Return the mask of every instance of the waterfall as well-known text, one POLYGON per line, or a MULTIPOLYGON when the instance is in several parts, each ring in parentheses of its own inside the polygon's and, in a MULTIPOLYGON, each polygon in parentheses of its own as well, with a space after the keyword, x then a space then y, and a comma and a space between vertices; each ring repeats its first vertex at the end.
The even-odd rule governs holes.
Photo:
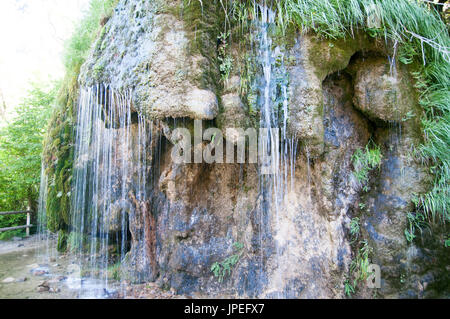
POLYGON ((40 184, 38 206, 38 217, 37 221, 38 225, 37 230, 37 237, 38 245, 37 256, 39 261, 45 263, 49 263, 49 260, 53 257, 52 254, 54 250, 50 239, 49 232, 47 228, 47 215, 46 210, 48 191, 47 184, 48 186, 48 177, 45 172, 45 168, 44 161, 42 161, 41 165, 40 184), (44 246, 41 242, 45 242, 44 246))
MULTIPOLYGON (((129 248, 129 232, 142 238, 135 238, 134 242, 144 243, 144 233, 149 226, 144 223, 143 230, 129 230, 130 218, 147 220, 145 214, 149 214, 147 201, 146 178, 148 171, 147 159, 149 155, 147 147, 149 137, 146 121, 143 116, 132 114, 131 92, 119 93, 107 85, 97 85, 93 87, 81 89, 78 112, 75 145, 75 158, 74 165, 69 248, 73 253, 73 263, 77 264, 84 274, 101 281, 99 292, 108 291, 111 278, 111 270, 122 273, 134 270, 125 268, 124 264, 129 248)), ((148 258, 146 250, 140 246, 143 257, 148 258)), ((86 291, 93 292, 90 285, 86 291)))
MULTIPOLYGON (((289 97, 288 92, 288 74, 284 63, 285 56, 281 47, 273 48, 273 42, 268 29, 275 23, 275 13, 264 2, 264 6, 259 4, 255 7, 259 17, 255 22, 257 44, 256 59, 262 70, 262 76, 259 80, 259 95, 258 106, 261 115, 260 126, 265 132, 260 138, 264 152, 268 153, 268 160, 260 164, 260 194, 262 194, 262 206, 259 213, 260 223, 259 235, 261 252, 260 256, 261 280, 264 281, 263 272, 264 260, 272 256, 265 256, 265 241, 274 237, 275 247, 275 263, 278 270, 280 261, 280 245, 277 241, 277 233, 281 232, 281 214, 285 204, 287 193, 293 190, 298 141, 295 137, 289 137, 288 132, 289 97), (268 228, 272 224, 273 232, 268 228), (289 188, 289 178, 291 182, 289 188)), ((281 298, 282 283, 280 271, 276 274, 272 284, 276 291, 274 297, 281 298)))

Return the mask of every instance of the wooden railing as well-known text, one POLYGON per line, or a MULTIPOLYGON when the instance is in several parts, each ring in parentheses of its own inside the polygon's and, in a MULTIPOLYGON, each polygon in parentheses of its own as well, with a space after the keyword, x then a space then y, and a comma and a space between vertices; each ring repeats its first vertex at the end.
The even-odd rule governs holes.
POLYGON ((0 228, 0 233, 3 232, 9 231, 22 229, 26 229, 26 236, 29 236, 31 226, 32 227, 34 226, 30 223, 31 221, 31 214, 35 213, 32 211, 18 211, 16 212, 0 212, 0 216, 12 215, 27 214, 27 220, 26 225, 20 226, 11 227, 5 228, 0 228))

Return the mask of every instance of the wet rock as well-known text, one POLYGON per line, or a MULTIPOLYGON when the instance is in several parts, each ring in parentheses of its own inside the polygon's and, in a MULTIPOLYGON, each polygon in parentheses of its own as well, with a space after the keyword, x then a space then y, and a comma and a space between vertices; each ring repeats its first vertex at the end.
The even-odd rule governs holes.
POLYGON ((120 297, 120 293, 116 290, 111 290, 103 289, 103 294, 105 298, 112 299, 116 299, 120 297))
POLYGON ((15 282, 15 279, 12 277, 7 277, 9 278, 5 278, 2 282, 3 283, 10 283, 15 282))
POLYGON ((39 287, 38 286, 37 291, 41 293, 42 292, 48 292, 49 290, 49 288, 47 287, 39 287))
POLYGON ((60 292, 61 290, 58 288, 54 287, 50 287, 48 290, 49 293, 51 293, 55 294, 60 292))
POLYGON ((46 281, 41 282, 38 286, 37 289, 38 292, 48 292, 50 289, 49 283, 46 281))
POLYGON ((67 277, 65 276, 58 276, 48 281, 49 284, 54 284, 67 280, 67 277))
POLYGON ((30 269, 30 273, 35 276, 43 276, 48 274, 50 272, 46 269, 42 268, 36 268, 31 270, 30 269))
POLYGON ((321 155, 324 151, 324 133, 323 118, 324 112, 323 89, 322 84, 327 76, 347 68, 352 57, 359 50, 365 50, 382 51, 385 49, 369 39, 363 34, 355 34, 354 38, 336 41, 330 40, 325 42, 322 38, 312 35, 305 35, 297 38, 293 47, 290 52, 291 56, 295 58, 288 68, 290 76, 290 81, 289 94, 290 98, 289 115, 289 129, 292 135, 298 137, 309 146, 310 155, 315 158, 321 155))
MULTIPOLYGON (((208 2, 204 4, 196 10, 192 10, 187 21, 183 19, 183 4, 178 1, 157 1, 155 2, 138 2, 134 3, 120 2, 113 17, 107 22, 94 50, 82 68, 80 77, 82 84, 90 85, 100 82, 109 83, 118 90, 127 90, 133 87, 133 108, 151 116, 162 119, 168 117, 189 117, 197 119, 214 119, 218 113, 218 101, 216 95, 216 80, 219 76, 217 68, 211 64, 216 55, 216 36, 211 34, 201 23, 194 28, 190 24, 197 19, 206 19, 213 24, 218 22, 215 18, 215 7, 208 2), (197 38, 201 43, 202 50, 198 50, 197 38), (137 17, 131 12, 141 12, 137 17)), ((198 3, 191 5, 197 7, 198 3)))
POLYGON ((320 190, 317 195, 320 199, 321 205, 323 212, 330 216, 338 216, 344 212, 347 213, 354 207, 359 198, 359 188, 357 184, 354 180, 353 173, 352 156, 358 148, 364 148, 370 137, 370 125, 367 119, 362 116, 358 111, 354 109, 352 102, 353 93, 352 80, 350 76, 344 73, 340 74, 335 73, 327 77, 323 83, 324 107, 324 141, 325 145, 324 152, 324 160, 318 168, 320 171, 320 178, 317 179, 320 183, 320 190))
POLYGON ((356 62, 354 67, 357 68, 354 80, 355 84, 354 88, 355 92, 354 99, 355 106, 365 114, 372 120, 380 120, 386 122, 401 121, 407 116, 408 112, 416 113, 417 109, 416 95, 411 78, 403 64, 393 65, 388 63, 385 57, 373 58, 363 59, 356 62))
POLYGON ((233 143, 237 143, 239 136, 239 132, 235 129, 241 129, 245 130, 250 127, 250 123, 248 117, 246 113, 245 108, 238 93, 229 93, 222 96, 222 101, 223 109, 217 119, 218 123, 218 127, 222 130, 222 133, 226 140, 233 143))
MULTIPOLYGON (((426 256, 422 250, 407 242, 404 232, 408 228, 406 214, 414 210, 413 197, 415 192, 422 193, 427 191, 431 181, 429 173, 423 166, 409 155, 410 146, 420 144, 416 132, 405 126, 401 140, 396 129, 378 128, 376 134, 376 143, 382 146, 383 158, 379 175, 372 186, 373 188, 365 197, 368 213, 362 218, 363 230, 373 250, 373 263, 380 265, 384 282, 380 290, 380 294, 386 296, 409 296, 402 293, 414 292, 416 296, 421 293, 415 277, 425 270, 424 266, 428 264, 426 256)), ((414 130, 421 129, 417 126, 414 130)))

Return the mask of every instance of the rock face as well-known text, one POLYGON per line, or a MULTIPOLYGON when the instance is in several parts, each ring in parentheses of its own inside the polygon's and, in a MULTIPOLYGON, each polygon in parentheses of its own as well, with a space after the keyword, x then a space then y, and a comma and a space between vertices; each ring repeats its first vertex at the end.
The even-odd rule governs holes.
MULTIPOLYGON (((177 164, 172 159, 171 131, 180 124, 191 131, 194 119, 209 120, 207 126, 218 125, 228 141, 237 142, 235 136, 225 134, 226 128, 254 126, 255 121, 249 113, 248 99, 240 90, 241 75, 236 70, 226 82, 220 80, 217 41, 221 10, 211 1, 195 2, 192 7, 184 7, 183 1, 120 1, 113 17, 108 21, 80 76, 80 83, 87 86, 100 82, 107 83, 119 91, 132 91, 133 110, 156 122, 150 144, 152 169, 148 173, 150 201, 132 205, 128 214, 131 242, 125 263, 138 270, 134 281, 156 281, 161 287, 174 289, 181 294, 203 293, 208 295, 277 298, 345 298, 344 283, 356 254, 349 231, 351 218, 360 218, 361 235, 373 250, 371 261, 381 266, 382 286, 377 292, 380 297, 417 297, 423 295, 423 282, 431 283, 442 270, 426 263, 426 251, 406 241, 403 230, 407 227, 406 214, 413 209, 412 194, 428 190, 430 177, 425 169, 411 157, 411 146, 421 144, 420 111, 408 68, 389 64, 389 46, 363 35, 344 41, 327 41, 310 34, 295 36, 294 45, 284 50, 291 62, 285 66, 289 79, 289 113, 288 130, 293 143, 290 165, 279 169, 286 178, 282 188, 263 177, 256 164, 177 164), (356 150, 365 148, 370 139, 380 146, 383 156, 380 169, 370 173, 367 193, 354 176, 352 158, 356 150), (405 275, 406 285, 398 284, 405 275)), ((357 291, 358 296, 370 297, 373 291, 362 286, 357 291)), ((234 60, 246 55, 244 47, 234 60)), ((137 184, 133 172, 130 184, 137 184)), ((132 190, 129 202, 136 198, 132 190)), ((205 149, 206 142, 196 146, 205 149)))
MULTIPOLYGON (((102 82, 120 90, 133 90, 133 100, 139 111, 155 118, 178 117, 189 117, 197 119, 214 119, 218 113, 218 102, 215 83, 214 62, 215 39, 210 36, 206 27, 191 31, 187 19, 197 19, 196 12, 185 11, 183 1, 178 0, 127 2, 120 1, 112 18, 104 27, 92 55, 84 66, 81 73, 82 84, 87 85, 102 82), (202 43, 202 50, 197 49, 197 41, 202 43)), ((209 19, 214 20, 214 12, 205 8, 209 14, 209 19)))
POLYGON ((372 50, 376 52, 382 52, 386 50, 378 43, 370 40, 367 35, 358 35, 353 39, 346 41, 323 41, 315 36, 308 35, 297 38, 295 44, 291 50, 290 55, 295 57, 294 62, 288 69, 290 76, 290 95, 291 99, 290 108, 290 130, 292 134, 297 136, 308 144, 310 153, 314 157, 320 156, 324 151, 324 131, 323 120, 324 110, 323 91, 322 84, 326 77, 338 71, 343 70, 349 65, 350 60, 355 53, 362 50, 372 50))
POLYGON ((385 58, 370 58, 365 61, 358 61, 357 69, 355 77, 355 88, 354 105, 372 120, 380 120, 386 122, 398 122, 405 118, 409 112, 414 113, 415 111, 413 107, 416 103, 417 98, 414 90, 411 84, 411 79, 404 65, 398 66, 387 64, 385 58))

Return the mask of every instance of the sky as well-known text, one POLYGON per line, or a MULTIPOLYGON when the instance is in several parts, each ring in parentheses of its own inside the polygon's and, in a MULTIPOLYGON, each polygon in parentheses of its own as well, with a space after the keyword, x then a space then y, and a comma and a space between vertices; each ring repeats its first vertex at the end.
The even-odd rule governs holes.
POLYGON ((47 82, 61 78, 63 74, 62 54, 65 40, 69 38, 74 29, 75 24, 82 16, 83 12, 87 9, 89 0, 0 0, 0 91, 5 101, 8 111, 13 109, 25 95, 31 81, 47 82))

